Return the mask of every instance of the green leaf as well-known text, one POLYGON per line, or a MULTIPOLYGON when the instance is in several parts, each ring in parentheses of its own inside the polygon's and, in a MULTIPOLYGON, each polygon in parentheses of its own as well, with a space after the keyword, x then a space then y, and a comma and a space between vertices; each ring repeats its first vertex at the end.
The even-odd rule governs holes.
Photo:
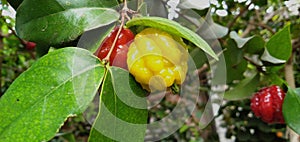
POLYGON ((102 86, 99 107, 99 113, 95 121, 92 129, 90 133, 89 142, 95 142, 100 140, 105 141, 126 141, 130 142, 137 141, 144 141, 145 133, 147 126, 148 111, 147 110, 147 101, 145 97, 146 93, 141 87, 128 72, 122 69, 115 67, 110 67, 106 75, 104 83, 102 86))
POLYGON ((300 98, 300 88, 294 90, 290 88, 289 88, 287 93, 285 97, 282 109, 283 115, 284 115, 284 119, 287 125, 297 133, 300 134, 300 98))
POLYGON ((214 52, 208 44, 197 34, 189 29, 182 26, 178 23, 174 21, 159 17, 138 17, 140 18, 135 18, 127 22, 126 25, 127 27, 138 26, 146 26, 155 28, 163 30, 173 35, 179 36, 191 42, 215 59, 218 59, 217 55, 214 52))
POLYGON ((226 92, 225 91, 224 99, 231 100, 238 100, 245 99, 249 97, 250 97, 257 87, 259 82, 259 78, 260 78, 259 74, 254 74, 254 75, 243 80, 239 83, 238 84, 237 86, 230 90, 226 92))
POLYGON ((264 66, 266 66, 266 73, 273 73, 278 74, 279 73, 283 74, 283 73, 279 71, 282 70, 285 66, 285 64, 278 64, 274 65, 276 64, 271 64, 267 62, 263 62, 265 63, 264 66))
MULTIPOLYGON (((273 63, 270 65, 275 64, 282 64, 286 62, 286 60, 284 60, 276 58, 269 53, 268 49, 265 49, 265 50, 262 56, 261 55, 261 60, 271 63, 273 63)), ((268 63, 264 63, 267 65, 268 65, 268 63)))
POLYGON ((266 49, 264 54, 266 54, 265 56, 270 58, 261 58, 265 61, 268 61, 272 63, 281 63, 288 60, 290 58, 292 51, 291 39, 290 34, 290 27, 289 25, 287 26, 273 36, 271 38, 266 44, 266 49), (271 58, 272 57, 274 58, 271 58))
POLYGON ((235 40, 235 41, 237 44, 238 48, 242 48, 246 51, 245 52, 252 54, 261 54, 263 51, 265 44, 265 42, 262 37, 258 36, 253 36, 245 38, 241 38, 235 31, 231 31, 233 32, 230 32, 230 37, 235 40))
POLYGON ((243 49, 244 49, 246 53, 255 54, 261 55, 263 52, 265 47, 265 43, 264 39, 260 36, 254 35, 256 36, 252 36, 250 40, 246 43, 245 44, 243 47, 243 49))
POLYGON ((238 48, 242 48, 251 38, 252 37, 244 38, 239 37, 239 36, 235 31, 231 31, 233 32, 230 32, 230 38, 234 39, 237 44, 238 48))
POLYGON ((191 52, 190 50, 190 55, 192 58, 196 66, 196 68, 199 68, 203 66, 208 60, 206 55, 202 50, 198 48, 194 48, 191 52))
POLYGON ((184 125, 179 129, 179 133, 181 133, 181 134, 187 131, 190 127, 188 125, 184 125))
POLYGON ((240 80, 244 78, 243 73, 246 71, 247 67, 247 61, 243 58, 244 54, 242 50, 243 49, 238 48, 235 42, 231 39, 227 40, 228 46, 225 48, 228 49, 224 51, 224 55, 226 64, 227 72, 226 71, 227 77, 227 83, 230 83, 235 80, 240 80))
POLYGON ((282 78, 279 74, 278 76, 278 70, 277 72, 271 73, 265 73, 263 77, 263 81, 265 84, 269 84, 281 86, 284 84, 286 84, 286 83, 282 78))
POLYGON ((48 49, 49 45, 53 46, 72 41, 78 38, 83 32, 103 26, 107 25, 116 21, 119 17, 119 13, 112 9, 103 7, 113 6, 115 1, 98 1, 92 0, 76 1, 54 0, 44 0, 41 2, 38 0, 25 0, 19 7, 17 11, 16 20, 16 30, 19 36, 27 40, 37 42, 35 43, 43 45, 43 47, 48 49))
POLYGON ((83 49, 70 47, 61 49, 51 52, 40 59, 26 71, 19 76, 13 83, 0 100, 0 137, 1 141, 9 142, 22 141, 46 141, 52 138, 58 130, 63 124, 67 117, 75 116, 81 113, 86 109, 88 105, 93 99, 96 92, 99 87, 103 77, 104 72, 104 68, 100 65, 100 61, 88 51, 83 49))
POLYGON ((95 29, 86 32, 82 35, 81 35, 80 39, 77 44, 78 47, 86 49, 93 53, 95 53, 100 46, 101 44, 104 40, 111 32, 112 30, 115 26, 115 24, 111 24, 106 26, 105 26, 95 29))

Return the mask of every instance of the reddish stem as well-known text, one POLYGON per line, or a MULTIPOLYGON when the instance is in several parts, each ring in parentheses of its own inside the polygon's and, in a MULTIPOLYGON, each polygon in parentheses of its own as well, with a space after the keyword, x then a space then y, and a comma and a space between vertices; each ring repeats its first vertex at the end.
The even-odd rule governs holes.
POLYGON ((111 47, 109 52, 103 60, 107 63, 108 63, 111 55, 114 49, 117 42, 119 36, 124 25, 125 21, 125 17, 128 18, 127 12, 130 11, 127 6, 127 0, 124 0, 124 5, 121 12, 121 21, 120 28, 119 28, 114 40, 114 41, 111 47))

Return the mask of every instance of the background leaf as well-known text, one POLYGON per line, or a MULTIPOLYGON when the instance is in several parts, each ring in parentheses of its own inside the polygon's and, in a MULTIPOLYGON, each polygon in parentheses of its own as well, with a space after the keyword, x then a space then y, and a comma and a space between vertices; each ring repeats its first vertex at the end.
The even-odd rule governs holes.
POLYGON ((16 30, 19 36, 27 40, 36 42, 39 46, 40 43, 39 49, 40 47, 46 48, 44 52, 48 49, 49 45, 56 45, 69 42, 74 40, 78 38, 83 32, 103 26, 107 25, 116 21, 119 17, 119 13, 113 9, 105 8, 103 7, 110 7, 115 5, 118 3, 115 1, 97 1, 93 0, 77 1, 53 0, 44 0, 42 3, 38 0, 24 0, 17 10, 16 21, 16 30))
POLYGON ((250 37, 244 38, 240 37, 235 31, 231 31, 233 32, 230 32, 230 38, 232 38, 236 43, 238 48, 242 48, 246 53, 255 54, 262 54, 265 47, 265 42, 263 38, 259 36, 255 35, 250 37))
POLYGON ((285 60, 284 60, 277 58, 273 56, 269 53, 268 49, 265 49, 264 53, 262 54, 261 59, 262 61, 266 61, 265 65, 269 65, 271 62, 271 66, 273 64, 283 64, 287 61, 285 60))
POLYGON ((144 141, 144 138, 147 126, 148 111, 147 110, 147 101, 145 97, 146 93, 141 87, 128 72, 122 69, 115 67, 111 67, 107 73, 104 83, 101 89, 100 104, 99 109, 100 107, 99 113, 95 121, 92 129, 90 133, 89 141, 93 142, 101 140, 102 141, 126 141, 130 142, 137 141, 144 141))
POLYGON ((284 119, 287 125, 297 133, 300 134, 300 98, 300 88, 296 89, 297 90, 292 90, 290 87, 289 89, 284 100, 282 111, 283 111, 284 119))
POLYGON ((196 68, 199 68, 203 66, 208 60, 206 55, 202 50, 198 48, 195 48, 193 49, 189 52, 191 57, 192 57, 193 60, 196 66, 196 68))
POLYGON ((104 68, 100 65, 100 61, 88 51, 80 48, 65 48, 51 52, 39 60, 29 69, 18 77, 6 92, 0 99, 0 139, 7 142, 14 141, 46 141, 52 138, 65 121, 67 117, 74 116, 83 112, 94 97, 102 79, 104 72, 104 68))
POLYGON ((214 52, 208 44, 197 34, 189 29, 182 26, 178 23, 174 21, 159 17, 138 17, 140 18, 135 18, 127 22, 126 25, 127 27, 138 26, 146 26, 155 28, 163 30, 171 34, 179 36, 185 39, 190 41, 194 44, 212 57, 216 59, 218 59, 217 55, 214 52))
POLYGON ((237 44, 238 48, 242 48, 251 38, 252 37, 245 38, 241 38, 235 31, 231 31, 230 34, 230 38, 234 39, 237 44))
POLYGON ((244 46, 243 47, 244 51, 247 53, 253 54, 257 54, 261 55, 263 53, 265 46, 265 42, 263 38, 261 36, 255 35, 256 36, 252 36, 250 40, 246 42, 244 46))
MULTIPOLYGON (((290 35, 290 26, 288 25, 280 31, 278 32, 273 36, 271 38, 266 44, 266 49, 265 54, 266 52, 266 51, 273 57, 279 60, 283 60, 287 61, 289 58, 292 52, 291 38, 290 35)), ((267 61, 269 60, 264 60, 267 61)))
POLYGON ((246 71, 247 67, 247 61, 242 57, 244 56, 243 51, 242 49, 238 48, 236 44, 233 40, 234 39, 230 39, 226 42, 228 42, 228 46, 227 44, 226 49, 224 52, 225 60, 226 61, 227 75, 226 81, 229 83, 230 83, 235 80, 240 80, 244 78, 244 77, 243 73, 246 71))
POLYGON ((259 82, 259 78, 260 78, 259 74, 254 74, 254 75, 243 80, 235 87, 232 89, 226 92, 225 91, 224 99, 231 100, 237 100, 244 99, 250 97, 257 87, 259 82))
POLYGON ((264 47, 264 42, 262 38, 258 38, 258 36, 253 36, 245 38, 240 37, 235 31, 231 31, 230 34, 230 38, 234 39, 237 44, 238 48, 243 48, 248 42, 252 42, 250 41, 254 42, 252 43, 258 42, 258 45, 252 45, 255 47, 251 47, 254 49, 250 49, 255 51, 257 50, 265 48, 264 47), (254 40, 255 40, 256 39, 257 41, 251 41, 254 40))

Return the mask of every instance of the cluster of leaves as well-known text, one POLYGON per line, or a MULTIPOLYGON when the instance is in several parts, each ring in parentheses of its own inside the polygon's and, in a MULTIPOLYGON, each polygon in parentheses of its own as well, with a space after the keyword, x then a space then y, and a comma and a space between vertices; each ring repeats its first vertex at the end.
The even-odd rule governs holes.
MULTIPOLYGON (((139 124, 147 124, 148 110, 139 108, 146 108, 146 100, 136 101, 136 96, 145 97, 145 92, 126 71, 115 67, 104 66, 93 54, 120 17, 119 13, 110 7, 116 6, 119 2, 106 0, 96 2, 92 0, 85 0, 73 2, 56 0, 44 0, 42 4, 36 0, 12 1, 11 4, 17 11, 16 31, 20 37, 37 43, 37 54, 42 57, 27 71, 18 78, 10 87, 0 101, 0 118, 6 118, 1 121, 0 134, 0 139, 10 140, 10 137, 33 138, 40 140, 49 140, 54 136, 58 128, 64 123, 65 119, 71 116, 81 115, 87 108, 100 89, 99 112, 91 129, 89 141, 104 140, 112 140, 108 137, 129 141, 144 140, 145 131, 146 127, 133 128, 129 125, 123 124, 120 120, 130 123, 139 124), (59 48, 76 45, 82 48, 74 48, 70 47, 48 52, 50 47, 59 48), (28 127, 35 133, 25 133, 28 127), (86 38, 90 41, 82 43, 86 38), (132 104, 138 108, 127 106, 132 104), (24 128, 23 122, 27 122, 24 128), (108 129, 107 123, 111 124, 108 129), (127 80, 122 79, 127 76, 127 80), (113 133, 108 132, 113 129, 113 133)), ((247 100, 259 87, 274 84, 286 86, 286 82, 282 79, 284 75, 284 66, 294 52, 290 40, 298 38, 297 32, 299 21, 292 17, 288 19, 278 14, 267 16, 266 10, 270 5, 279 11, 283 9, 277 8, 280 4, 272 1, 262 1, 254 0, 249 2, 238 3, 231 1, 219 1, 223 6, 210 6, 217 9, 222 8, 227 10, 228 17, 211 16, 211 8, 202 9, 196 7, 195 12, 206 18, 206 24, 199 22, 199 16, 191 17, 180 16, 176 19, 179 23, 156 17, 142 17, 133 19, 127 22, 126 26, 134 30, 145 27, 152 27, 164 30, 171 34, 184 38, 184 42, 188 43, 189 49, 197 67, 201 68, 208 64, 207 54, 214 58, 218 57, 205 41, 196 34, 180 24, 196 31, 203 36, 207 35, 206 29, 210 28, 215 35, 214 39, 220 39, 223 49, 226 66, 226 82, 221 81, 214 85, 228 85, 225 95, 226 100, 237 100, 246 99, 246 101, 231 101, 223 107, 224 118, 228 129, 228 136, 235 135, 238 141, 258 140, 252 133, 252 128, 256 133, 269 136, 274 139, 283 140, 274 133, 283 132, 282 126, 276 125, 267 125, 252 116, 248 118, 249 110, 249 104, 247 100), (250 9, 251 6, 258 6, 261 10, 250 9), (219 26, 214 20, 223 25, 228 27, 219 26)), ((202 140, 205 132, 200 130, 196 120, 202 115, 203 105, 207 99, 198 106, 190 121, 166 140, 178 140, 194 138, 190 141, 202 140)), ((299 133, 299 123, 293 120, 299 120, 299 109, 290 110, 286 108, 299 107, 299 91, 290 89, 284 105, 284 115, 289 126, 299 133)), ((156 10, 151 10, 151 6, 154 2, 150 0, 147 4, 134 6, 140 8, 142 15, 160 16, 165 17, 168 10, 173 9, 167 6, 166 1, 158 1, 161 5, 155 6, 156 10)), ((169 113, 176 104, 170 98, 166 97, 161 104, 151 110, 149 119, 160 120, 169 113)), ((18 53, 18 59, 20 65, 27 65, 25 58, 18 53)), ((20 45, 19 39, 12 34, 13 43, 15 48, 20 45)), ((182 15, 191 12, 183 8, 178 15, 182 15)), ((7 51, 14 48, 7 48, 0 53, 10 55, 7 51)), ((295 55, 299 55, 299 48, 295 48, 295 55)), ((209 81, 205 81, 204 86, 209 88, 209 81)), ((2 31, 7 30, 9 26, 2 26, 2 31)), ((181 3, 182 7, 191 6, 186 3, 181 3)), ((214 127, 210 127, 207 131, 213 131, 214 127)), ((68 137, 67 133, 63 132, 63 136, 68 137)), ((4 19, 1 24, 7 25, 4 19)), ((296 64, 296 72, 300 66, 296 64)), ((6 37, 3 41, 10 39, 6 37)))
MULTIPOLYGON (((32 139, 37 140, 50 140, 63 123, 67 117, 79 115, 84 112, 93 99, 98 89, 100 90, 100 95, 99 112, 90 133, 89 141, 106 140, 113 138, 120 140, 135 141, 144 139, 146 125, 141 125, 142 127, 137 128, 128 124, 146 124, 147 120, 147 109, 138 109, 128 106, 130 104, 137 105, 142 108, 146 108, 146 101, 136 101, 135 94, 141 97, 145 97, 145 92, 126 71, 119 68, 105 66, 92 54, 110 30, 111 28, 119 18, 119 13, 109 7, 116 5, 115 1, 100 1, 96 6, 93 0, 88 1, 68 2, 64 3, 60 1, 50 0, 44 1, 41 5, 34 7, 39 1, 34 0, 25 0, 19 7, 13 4, 17 9, 16 30, 19 36, 27 40, 37 42, 37 54, 42 57, 25 72, 19 76, 1 98, 0 103, 1 118, 5 118, 1 121, 0 136, 2 140, 10 141, 12 137, 16 140, 32 139), (57 48, 71 44, 78 43, 78 39, 85 31, 96 32, 92 30, 98 28, 105 29, 102 35, 94 37, 96 39, 90 39, 87 50, 80 48, 70 47, 47 52, 51 46, 57 48), (33 133, 25 133, 29 127, 33 133), (140 102, 137 104, 133 104, 133 102, 140 102), (29 12, 32 16, 27 16, 29 12), (26 126, 22 125, 26 121, 26 126), (107 123, 112 124, 107 127, 107 123), (127 75, 128 79, 124 80, 127 75)), ((206 42, 193 32, 177 23, 163 18, 153 17, 143 17, 131 20, 125 25, 128 27, 145 26, 161 29, 186 40, 192 43, 214 58, 218 58, 206 42)))
MULTIPOLYGON (((260 129, 260 123, 251 123, 251 127, 243 127, 243 131, 247 133, 248 140, 242 139, 238 139, 246 134, 239 134, 240 122, 250 124, 253 118, 248 117, 249 104, 239 101, 241 99, 248 99, 259 88, 273 84, 274 84, 284 87, 290 85, 286 82, 284 66, 287 64, 289 59, 297 62, 292 62, 295 66, 295 76, 297 83, 297 71, 299 67, 297 60, 299 57, 298 51, 299 45, 293 44, 292 46, 292 41, 299 41, 299 36, 298 32, 299 26, 299 16, 289 16, 288 13, 282 3, 275 1, 247 1, 239 4, 235 4, 232 2, 218 2, 226 6, 227 16, 223 17, 218 16, 214 16, 215 20, 227 26, 231 32, 226 36, 222 38, 221 42, 225 50, 224 53, 226 59, 227 71, 227 84, 229 85, 229 89, 225 94, 225 99, 230 100, 227 105, 236 108, 242 108, 242 112, 247 112, 243 115, 235 116, 237 112, 242 113, 235 109, 225 109, 224 116, 229 116, 223 120, 225 120, 224 126, 228 129, 228 134, 235 136, 237 141, 249 141, 256 138, 250 133, 249 129, 260 129), (255 9, 256 5, 260 9, 255 9)), ((293 89, 289 88, 289 93, 288 93, 284 103, 284 108, 288 108, 288 104, 295 104, 294 108, 299 108, 299 97, 293 89), (294 100, 288 99, 291 96, 294 100)), ((299 110, 291 111, 287 109, 283 109, 286 120, 286 123, 299 133, 297 126, 289 118, 293 118, 297 117, 299 110)), ((276 129, 271 131, 270 130, 278 125, 265 125, 268 133, 275 133, 276 129)), ((299 82, 295 85, 299 88, 299 82)), ((217 9, 223 7, 216 7, 217 9)))
MULTIPOLYGON (((203 26, 207 28, 198 28, 201 30, 211 28, 215 34, 215 38, 219 38, 222 46, 226 63, 227 76, 226 85, 228 85, 224 98, 229 101, 229 104, 238 107, 240 100, 248 100, 257 89, 266 86, 274 84, 281 86, 284 88, 289 85, 284 79, 285 75, 284 68, 289 59, 295 54, 292 50, 298 50, 298 47, 292 46, 291 41, 294 40, 298 41, 299 39, 298 29, 299 25, 299 16, 289 16, 286 7, 283 6, 281 2, 275 1, 261 1, 252 0, 239 2, 231 1, 222 1, 214 2, 205 8, 198 6, 189 5, 188 2, 184 3, 185 6, 192 8, 196 8, 196 12, 201 15, 206 17, 207 22, 209 26, 203 26), (218 10, 222 10, 228 13, 224 16, 218 14, 218 10), (214 13, 210 19, 210 14, 212 10, 214 13), (226 26, 221 26, 216 23, 218 23, 226 26)), ((236 129, 231 130, 232 125, 234 125, 236 121, 240 121, 238 117, 232 117, 232 122, 225 121, 224 127, 231 131, 231 134, 239 137, 236 129)), ((292 112, 288 110, 284 110, 285 117, 288 118, 299 117, 297 112, 292 112)), ((286 99, 284 105, 291 104, 299 105, 299 102, 286 99)), ((292 89, 289 89, 289 94, 296 100, 300 100, 292 89)), ((294 122, 287 120, 288 126, 293 125, 294 122)), ((245 122, 248 122, 247 117, 245 117, 245 122)), ((297 132, 297 127, 292 126, 297 132)), ((296 69, 299 67, 296 62, 296 69)), ((190 3, 197 2, 191 0, 190 3)), ((296 54, 295 59, 299 58, 296 54)), ((227 112, 234 111, 229 109, 227 112)), ((242 105, 242 107, 247 107, 246 105, 242 105)), ((251 126, 255 128, 260 126, 251 126)), ((271 133, 275 133, 275 131, 271 131, 271 133)), ((239 129, 239 126, 234 127, 239 129)), ((197 57, 198 60, 202 58, 197 57)))

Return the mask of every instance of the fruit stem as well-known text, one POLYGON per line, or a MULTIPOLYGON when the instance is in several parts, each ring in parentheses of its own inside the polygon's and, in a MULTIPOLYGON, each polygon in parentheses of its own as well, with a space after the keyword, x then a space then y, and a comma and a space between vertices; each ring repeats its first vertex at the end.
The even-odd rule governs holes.
POLYGON ((125 16, 128 19, 130 19, 128 15, 127 16, 127 12, 128 12, 132 11, 127 7, 127 0, 124 0, 124 5, 121 11, 121 21, 120 28, 119 28, 114 40, 114 41, 111 47, 109 52, 103 60, 107 63, 108 63, 111 55, 114 49, 119 36, 124 25, 125 21, 125 16))

